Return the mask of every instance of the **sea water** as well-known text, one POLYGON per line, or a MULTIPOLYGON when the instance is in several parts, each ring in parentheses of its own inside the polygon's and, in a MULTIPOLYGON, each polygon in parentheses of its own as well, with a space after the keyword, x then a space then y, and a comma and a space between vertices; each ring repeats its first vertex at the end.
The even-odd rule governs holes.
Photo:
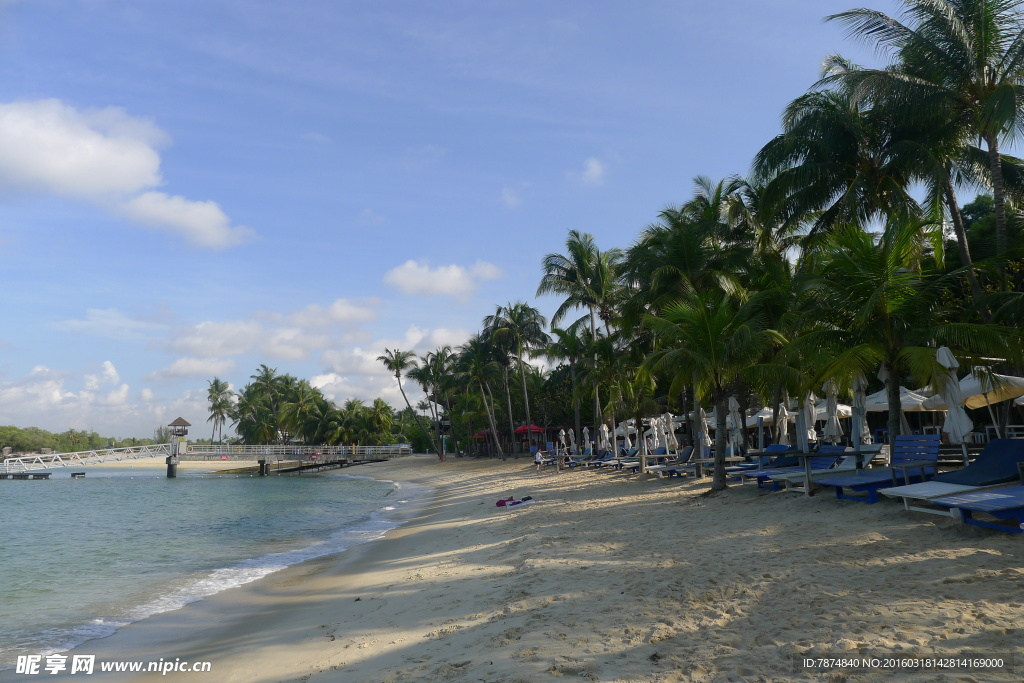
POLYGON ((298 562, 342 551, 355 544, 377 539, 396 524, 388 513, 424 491, 368 478, 333 475, 255 477, 185 473, 168 480, 161 469, 107 469, 92 465, 82 479, 71 479, 69 470, 56 470, 49 481, 0 480, 0 668, 13 667, 18 655, 60 653, 93 638, 105 637, 127 624, 262 577, 298 562))

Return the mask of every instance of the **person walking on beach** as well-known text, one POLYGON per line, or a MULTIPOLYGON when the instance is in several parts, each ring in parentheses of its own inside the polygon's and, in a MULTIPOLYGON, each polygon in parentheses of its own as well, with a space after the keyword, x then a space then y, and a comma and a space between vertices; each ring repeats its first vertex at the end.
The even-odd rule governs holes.
POLYGON ((535 458, 536 470, 539 474, 541 472, 543 464, 543 457, 539 449, 535 453, 535 458))

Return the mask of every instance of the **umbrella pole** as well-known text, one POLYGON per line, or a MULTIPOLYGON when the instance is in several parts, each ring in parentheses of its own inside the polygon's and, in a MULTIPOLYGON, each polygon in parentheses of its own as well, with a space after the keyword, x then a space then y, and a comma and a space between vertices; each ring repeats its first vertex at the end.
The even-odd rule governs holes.
POLYGON ((995 416, 990 402, 989 402, 987 394, 985 395, 986 401, 986 405, 996 431, 997 438, 1002 438, 1001 430, 1000 430, 998 421, 997 421, 995 416))

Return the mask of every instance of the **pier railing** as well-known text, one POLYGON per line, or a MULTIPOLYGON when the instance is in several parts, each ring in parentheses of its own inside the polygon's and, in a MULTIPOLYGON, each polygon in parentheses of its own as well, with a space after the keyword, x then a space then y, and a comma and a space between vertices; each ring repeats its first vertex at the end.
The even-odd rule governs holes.
POLYGON ((412 453, 410 444, 398 444, 375 446, 336 446, 256 445, 208 445, 190 444, 179 456, 185 460, 212 460, 225 459, 236 460, 281 459, 316 460, 346 457, 354 461, 387 459, 412 453))
POLYGON ((0 465, 0 473, 24 472, 63 467, 100 464, 110 462, 170 456, 171 452, 171 443, 121 448, 99 449, 67 453, 57 453, 42 455, 34 455, 6 458, 0 465))
MULTIPOLYGON (((410 444, 397 444, 378 446, 306 446, 284 445, 182 445, 178 449, 178 459, 193 461, 211 461, 296 460, 314 462, 336 461, 343 458, 351 462, 362 462, 387 459, 403 455, 411 455, 410 444)), ((0 472, 5 474, 34 471, 62 467, 93 465, 109 462, 160 457, 165 458, 172 454, 172 443, 122 448, 99 449, 67 453, 39 454, 7 458, 0 463, 0 472)))

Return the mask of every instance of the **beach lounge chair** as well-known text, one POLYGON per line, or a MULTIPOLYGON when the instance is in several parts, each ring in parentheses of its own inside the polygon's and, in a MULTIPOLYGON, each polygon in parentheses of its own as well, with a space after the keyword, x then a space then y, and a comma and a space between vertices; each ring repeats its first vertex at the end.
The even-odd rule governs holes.
MULTIPOLYGON (((633 473, 639 472, 640 464, 639 454, 632 459, 620 461, 616 466, 616 469, 629 469, 633 473)), ((659 447, 646 456, 649 463, 656 464, 668 458, 667 448, 663 447, 659 447)))
POLYGON ((930 499, 933 504, 958 510, 963 523, 1014 533, 1024 533, 1024 486, 1012 486, 1003 488, 980 490, 930 499), (1000 520, 1010 520, 1010 523, 999 523, 973 517, 975 512, 981 512, 1000 520))
MULTIPOLYGON (((787 474, 802 473, 804 469, 801 459, 793 455, 794 450, 788 446, 778 445, 766 447, 765 452, 772 450, 779 453, 776 458, 762 468, 741 468, 737 467, 730 473, 727 469, 727 474, 732 474, 738 477, 741 484, 752 480, 761 488, 768 488, 774 491, 781 490, 781 485, 776 482, 768 483, 772 475, 781 476, 787 474)), ((826 455, 821 457, 812 458, 811 463, 812 469, 830 469, 839 458, 834 455, 826 455)))
POLYGON ((648 472, 653 473, 657 473, 659 477, 682 477, 693 472, 695 468, 695 464, 690 464, 695 450, 693 446, 686 446, 679 454, 676 461, 649 467, 648 472))
MULTIPOLYGON (((783 490, 780 478, 788 474, 797 474, 802 478, 804 474, 804 466, 798 458, 791 456, 781 456, 768 468, 757 470, 743 470, 735 473, 744 484, 748 479, 756 482, 759 488, 765 488, 775 491, 783 490), (788 465, 792 461, 794 465, 788 465)), ((810 458, 811 472, 833 469, 840 458, 836 453, 829 453, 824 455, 810 458)))
POLYGON ((921 507, 921 504, 932 505, 930 499, 976 491, 981 488, 1008 484, 1019 480, 1018 463, 1024 462, 1024 439, 994 439, 988 443, 973 463, 962 469, 937 474, 930 481, 882 489, 881 493, 889 497, 902 499, 906 510, 957 517, 957 509, 944 506, 921 507), (919 500, 920 504, 910 505, 919 500))
POLYGON ((616 458, 613 452, 609 451, 602 451, 595 457, 587 461, 585 465, 589 467, 600 467, 602 463, 606 463, 615 460, 616 458))
MULTIPOLYGON (((815 462, 823 460, 818 458, 811 458, 811 479, 812 483, 819 479, 835 475, 841 471, 856 472, 857 458, 853 455, 843 456, 848 448, 841 445, 821 445, 817 452, 823 456, 828 455, 840 456, 830 464, 831 466, 820 469, 815 469, 815 462)), ((769 476, 770 481, 779 483, 784 486, 784 490, 788 491, 805 493, 805 483, 806 473, 802 466, 798 472, 790 472, 769 476)))
POLYGON ((902 477, 904 484, 925 480, 934 475, 939 452, 940 438, 938 434, 897 436, 890 450, 890 466, 865 470, 858 473, 825 477, 815 481, 817 485, 834 487, 837 498, 875 504, 878 500, 878 490, 885 488, 890 488, 899 485, 898 477, 902 477))

